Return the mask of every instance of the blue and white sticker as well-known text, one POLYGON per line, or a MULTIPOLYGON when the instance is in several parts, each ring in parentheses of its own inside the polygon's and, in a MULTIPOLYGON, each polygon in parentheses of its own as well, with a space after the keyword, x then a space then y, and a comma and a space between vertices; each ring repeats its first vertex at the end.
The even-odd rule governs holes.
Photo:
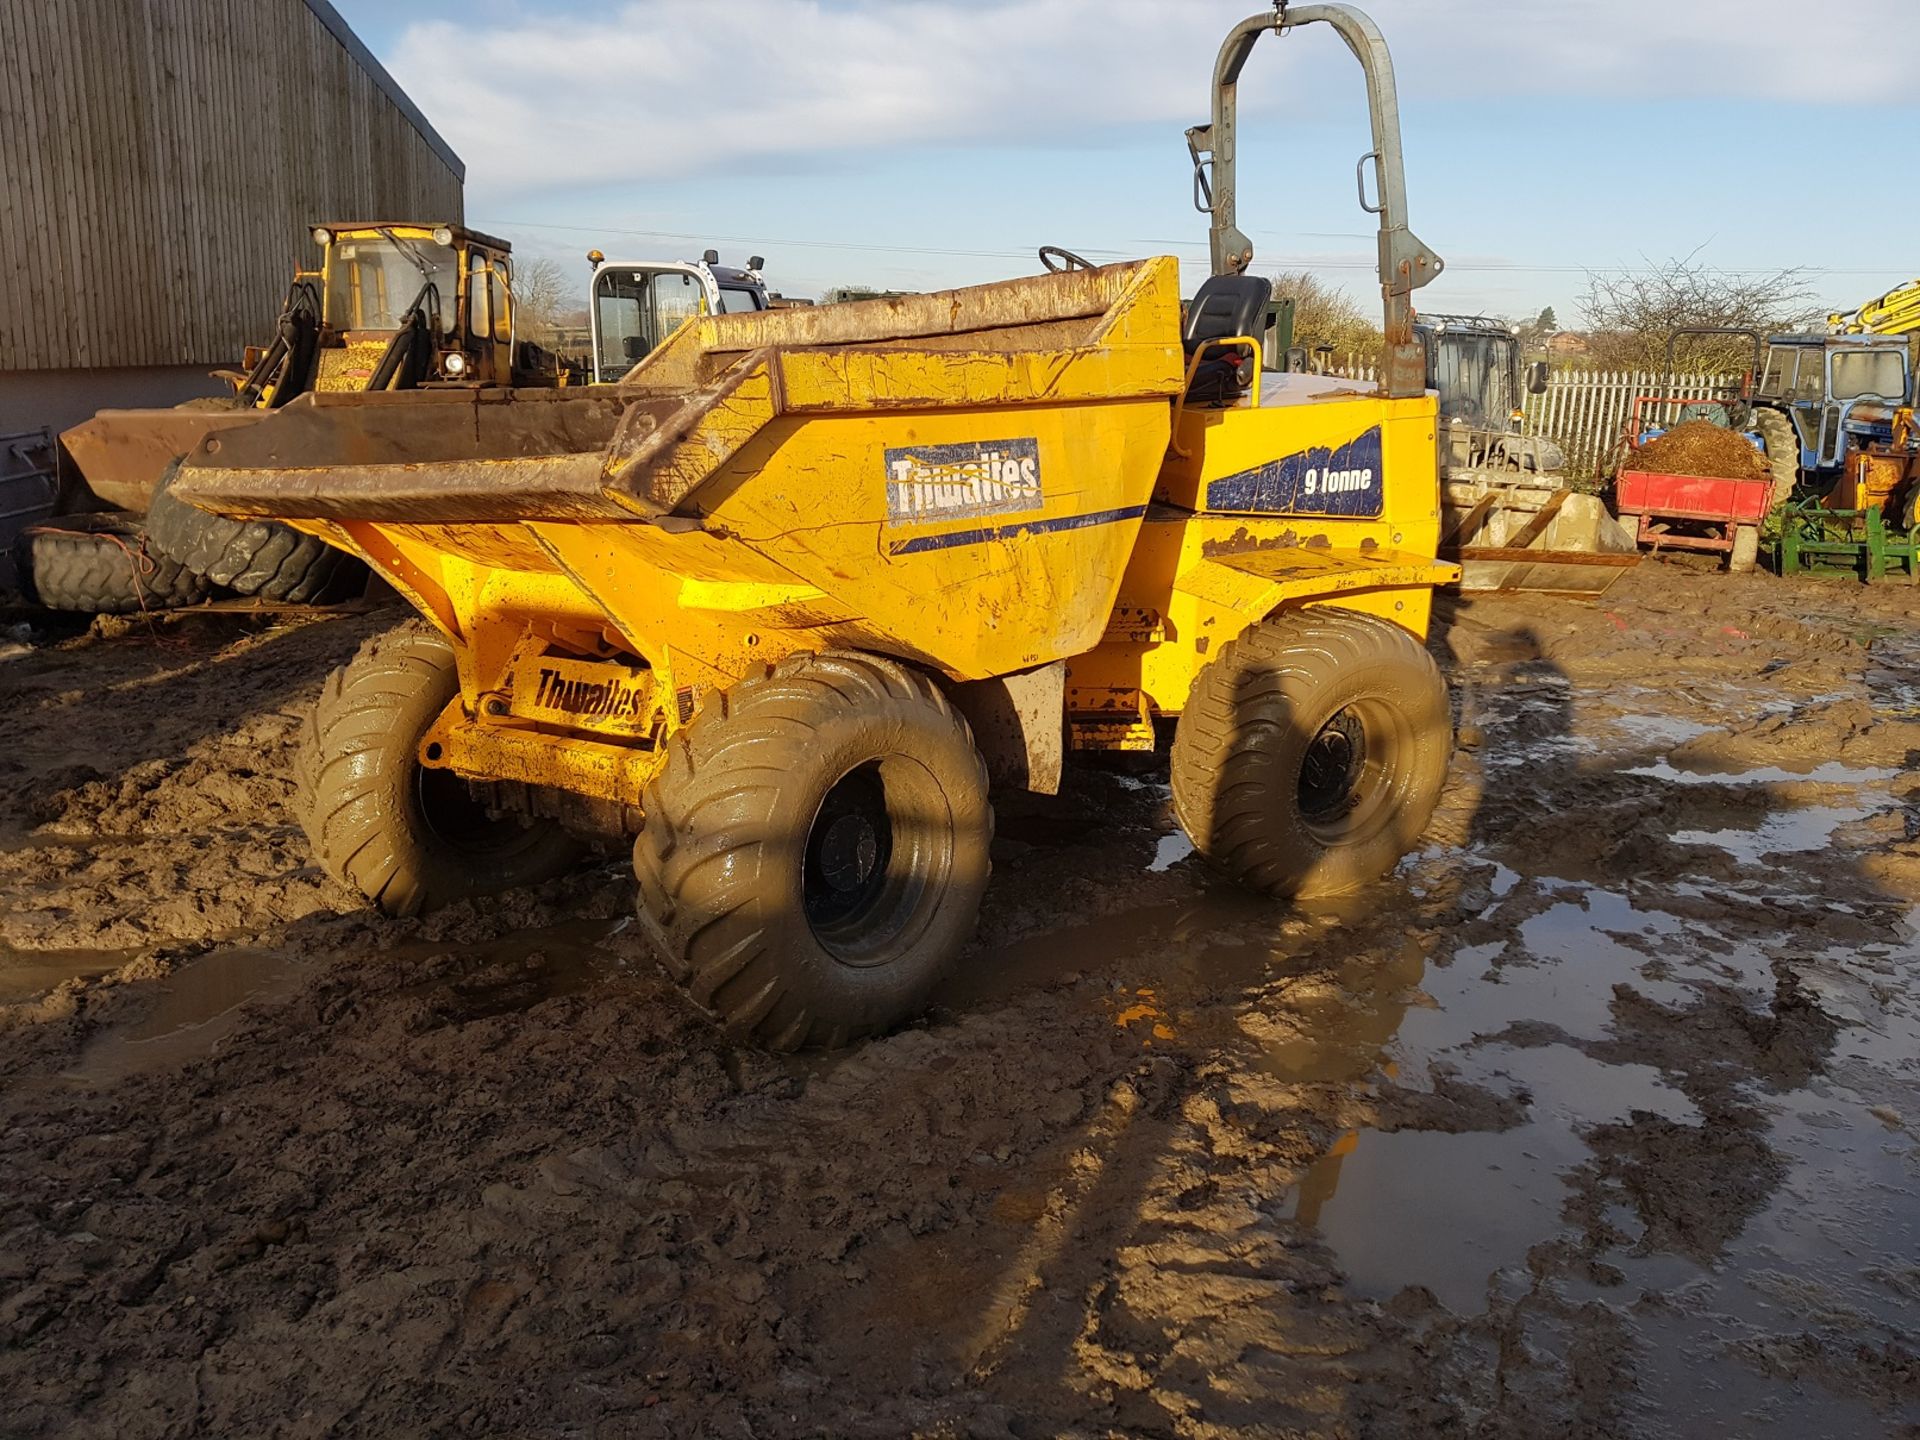
POLYGON ((884 458, 889 526, 897 526, 962 518, 1014 514, 1041 508, 1044 502, 1037 440, 1030 437, 981 442, 966 442, 885 449, 884 458))
POLYGON ((1337 448, 1315 447, 1209 482, 1206 507, 1217 512, 1300 514, 1377 518, 1383 510, 1382 431, 1377 424, 1355 439, 1337 448))

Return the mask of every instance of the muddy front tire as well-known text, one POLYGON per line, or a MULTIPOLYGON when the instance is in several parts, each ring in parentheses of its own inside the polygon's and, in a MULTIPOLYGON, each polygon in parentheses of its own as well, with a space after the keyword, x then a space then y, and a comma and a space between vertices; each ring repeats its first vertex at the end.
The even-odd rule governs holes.
POLYGON ((1415 843, 1432 815, 1453 746, 1447 690, 1433 660, 1410 634, 1388 620, 1320 606, 1282 615, 1243 631, 1197 674, 1172 746, 1171 779, 1176 815, 1198 852, 1237 881, 1261 893, 1305 898, 1350 892, 1389 871, 1415 843))
POLYGON ((350 663, 333 671, 307 721, 297 762, 300 822, 325 870, 391 915, 414 915, 466 897, 546 880, 573 868, 584 854, 584 846, 553 822, 490 817, 464 781, 451 772, 419 765, 418 743, 459 690, 453 651, 443 638, 420 624, 367 641, 350 663))
POLYGON ((837 1045, 890 1028, 918 1011, 972 932, 987 878, 992 827, 986 772, 965 722, 928 679, 892 661, 864 655, 831 653, 796 657, 714 699, 670 744, 667 764, 644 795, 645 824, 633 850, 642 922, 665 966, 730 1032, 780 1050, 837 1045))

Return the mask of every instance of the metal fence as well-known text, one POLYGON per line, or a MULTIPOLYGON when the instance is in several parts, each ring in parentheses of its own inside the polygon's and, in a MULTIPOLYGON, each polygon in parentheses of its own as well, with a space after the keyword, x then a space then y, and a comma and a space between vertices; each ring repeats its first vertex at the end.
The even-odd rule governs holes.
MULTIPOLYGON (((1566 454, 1568 475, 1576 479, 1601 480, 1611 475, 1636 396, 1667 394, 1668 377, 1662 372, 1559 369, 1550 373, 1545 393, 1524 396, 1523 411, 1528 432, 1554 439, 1566 454)), ((1688 396, 1712 395, 1737 382, 1739 377, 1715 374, 1679 376, 1673 394, 1688 396)), ((1378 379, 1375 365, 1351 358, 1332 367, 1332 373, 1366 383, 1378 379)))

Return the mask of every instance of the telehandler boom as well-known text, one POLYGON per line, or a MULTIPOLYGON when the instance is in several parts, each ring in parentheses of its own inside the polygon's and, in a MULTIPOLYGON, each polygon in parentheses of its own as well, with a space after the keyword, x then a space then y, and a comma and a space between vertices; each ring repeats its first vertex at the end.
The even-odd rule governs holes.
POLYGON ((421 612, 418 625, 376 639, 331 678, 306 727, 300 817, 324 865, 387 910, 402 913, 553 875, 576 860, 581 833, 632 839, 642 925, 666 967, 731 1030, 777 1048, 836 1044, 895 1025, 916 1010, 969 938, 990 868, 990 782, 1052 791, 1064 749, 1149 749, 1170 729, 1174 808, 1201 856, 1258 892, 1297 897, 1350 891, 1390 870, 1428 823, 1452 748, 1448 693, 1423 644, 1433 587, 1458 575, 1437 559, 1436 409, 1411 326, 1409 295, 1441 266, 1408 232, 1391 64, 1380 34, 1358 10, 1329 3, 1254 17, 1222 47, 1206 141, 1216 268, 1182 316, 1177 263, 1168 257, 835 307, 691 316, 615 388, 304 396, 252 428, 209 440, 180 471, 177 493, 224 515, 278 517, 364 557, 421 612), (1347 40, 1368 79, 1389 359, 1377 392, 1316 376, 1262 374, 1256 330, 1270 295, 1233 220, 1233 82, 1258 36, 1324 22, 1347 40))

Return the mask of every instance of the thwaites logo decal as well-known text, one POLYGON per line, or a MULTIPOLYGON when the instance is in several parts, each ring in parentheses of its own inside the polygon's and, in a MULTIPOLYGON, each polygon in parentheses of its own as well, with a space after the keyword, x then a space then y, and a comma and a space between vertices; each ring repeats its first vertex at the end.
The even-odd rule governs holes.
POLYGON ((1034 437, 1002 440, 891 448, 884 451, 889 526, 962 518, 1013 514, 1041 508, 1043 501, 1038 445, 1034 437))
POLYGON ((1378 518, 1383 508, 1382 431, 1376 425, 1355 439, 1336 448, 1315 447, 1209 482, 1206 501, 1208 510, 1247 513, 1275 513, 1378 518))
POLYGON ((629 719, 642 715, 651 697, 651 686, 617 677, 594 681, 570 677, 554 669, 542 667, 533 700, 535 706, 589 719, 629 719))

